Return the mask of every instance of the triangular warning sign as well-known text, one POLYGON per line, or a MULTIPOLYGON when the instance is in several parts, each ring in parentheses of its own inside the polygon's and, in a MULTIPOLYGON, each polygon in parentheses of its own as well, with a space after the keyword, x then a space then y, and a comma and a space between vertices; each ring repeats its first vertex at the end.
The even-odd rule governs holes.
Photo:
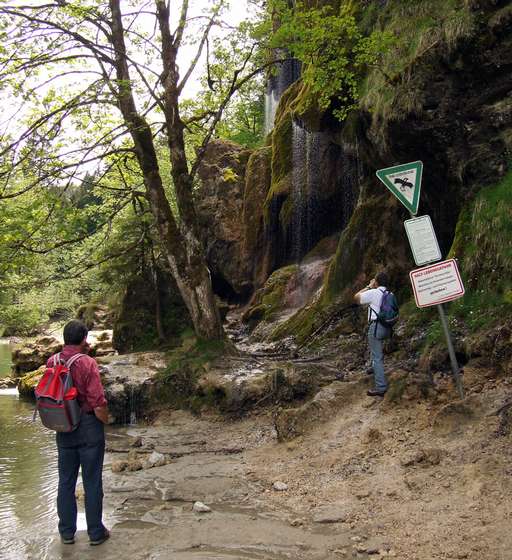
POLYGON ((400 165, 379 170, 375 173, 379 179, 399 200, 412 214, 416 215, 418 210, 421 186, 422 173, 423 165, 421 161, 417 161, 411 163, 400 165))

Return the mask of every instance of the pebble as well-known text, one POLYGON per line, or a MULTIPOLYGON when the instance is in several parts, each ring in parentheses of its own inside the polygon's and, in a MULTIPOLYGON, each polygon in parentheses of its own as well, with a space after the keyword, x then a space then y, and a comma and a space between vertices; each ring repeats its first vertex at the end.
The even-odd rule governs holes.
POLYGON ((288 485, 285 483, 278 481, 277 481, 273 483, 273 486, 274 490, 279 491, 284 491, 288 490, 288 485))
POLYGON ((198 501, 194 503, 193 507, 193 511, 197 513, 210 513, 212 510, 208 506, 201 502, 198 501))

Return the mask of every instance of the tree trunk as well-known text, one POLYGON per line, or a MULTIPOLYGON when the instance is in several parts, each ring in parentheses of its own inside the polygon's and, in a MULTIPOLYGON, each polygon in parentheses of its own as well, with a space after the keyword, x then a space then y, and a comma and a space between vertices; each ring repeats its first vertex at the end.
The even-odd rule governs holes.
MULTIPOLYGON (((124 38, 124 32, 119 0, 110 0, 112 15, 112 43, 115 53, 115 65, 117 77, 117 98, 122 115, 134 142, 136 156, 141 170, 151 211, 155 219, 163 250, 167 259, 181 295, 188 310, 197 336, 206 339, 220 339, 225 336, 212 288, 211 278, 202 247, 195 234, 195 210, 192 197, 192 182, 188 170, 183 138, 183 124, 177 112, 174 118, 170 118, 167 110, 168 134, 173 177, 178 200, 181 222, 179 228, 174 218, 163 185, 151 129, 147 122, 137 111, 131 84, 124 38)), ((177 93, 175 89, 173 99, 177 107, 177 93)), ((161 3, 160 7, 165 7, 165 3, 161 3)))

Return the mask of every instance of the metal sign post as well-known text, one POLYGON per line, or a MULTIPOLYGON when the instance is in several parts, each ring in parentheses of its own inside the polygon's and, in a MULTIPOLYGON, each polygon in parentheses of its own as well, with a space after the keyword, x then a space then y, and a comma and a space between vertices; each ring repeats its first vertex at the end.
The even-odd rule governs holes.
POLYGON ((460 374, 460 369, 457 360, 445 312, 442 303, 462 297, 465 292, 455 259, 444 261, 409 272, 416 304, 420 308, 436 305, 447 343, 451 366, 456 386, 460 397, 464 399, 464 390, 460 374))
POLYGON ((465 394, 460 372, 460 368, 456 356, 445 312, 442 304, 438 304, 437 306, 441 322, 447 343, 451 366, 457 390, 461 399, 465 399, 465 394))

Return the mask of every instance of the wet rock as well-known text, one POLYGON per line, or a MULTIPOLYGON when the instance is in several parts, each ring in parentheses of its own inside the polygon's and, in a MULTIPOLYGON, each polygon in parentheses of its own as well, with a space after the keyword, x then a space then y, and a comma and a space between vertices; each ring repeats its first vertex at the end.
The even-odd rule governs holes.
POLYGON ((22 347, 14 349, 12 353, 13 370, 18 377, 26 373, 35 371, 43 365, 45 365, 47 360, 54 354, 58 352, 62 349, 62 344, 57 338, 45 336, 38 339, 34 342, 24 344, 22 347))
POLYGON ((264 373, 260 370, 246 377, 239 377, 233 376, 231 371, 214 370, 209 372, 198 381, 197 394, 202 398, 214 396, 218 407, 224 412, 233 415, 239 415, 248 409, 263 403, 268 404, 272 402, 287 401, 303 398, 312 392, 316 386, 316 380, 313 374, 314 366, 309 367, 297 367, 293 364, 282 364, 266 367, 264 373))
POLYGON ((29 373, 18 379, 18 391, 21 396, 34 399, 35 397, 34 392, 35 388, 43 375, 45 370, 45 366, 44 366, 35 371, 29 373))
POLYGON ((11 377, 5 377, 1 379, 0 380, 0 389, 6 389, 13 388, 17 386, 17 381, 15 378, 11 377))
POLYGON ((100 362, 100 371, 110 412, 114 423, 130 423, 144 417, 149 410, 155 383, 155 378, 160 368, 165 366, 163 354, 156 352, 138 353, 102 358, 100 362))
POLYGON ((273 483, 273 489, 277 491, 284 491, 288 490, 288 486, 287 484, 280 481, 277 481, 273 483))
POLYGON ((198 501, 194 503, 193 507, 193 511, 197 513, 210 513, 212 510, 208 506, 201 502, 198 501))

